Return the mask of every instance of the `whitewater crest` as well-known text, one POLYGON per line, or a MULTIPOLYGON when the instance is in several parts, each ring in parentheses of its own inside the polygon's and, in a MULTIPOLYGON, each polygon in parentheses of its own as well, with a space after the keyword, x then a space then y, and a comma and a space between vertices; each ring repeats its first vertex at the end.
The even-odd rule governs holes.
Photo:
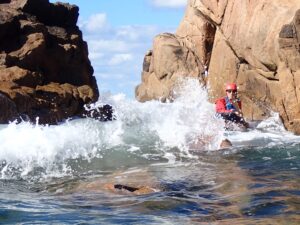
MULTIPOLYGON (((2 163, 0 167, 0 175, 2 179, 18 178, 31 179, 50 177, 71 176, 84 173, 96 173, 100 171, 113 170, 126 167, 131 167, 156 163, 173 163, 179 160, 195 160, 195 155, 190 154, 190 149, 208 151, 217 150, 219 142, 224 138, 224 122, 215 116, 214 105, 208 101, 207 90, 201 86, 196 79, 185 79, 180 81, 174 91, 174 102, 163 103, 159 101, 152 101, 141 103, 127 98, 122 94, 114 95, 104 94, 92 107, 98 107, 104 104, 112 105, 115 111, 116 120, 110 121, 105 123, 88 118, 67 121, 59 125, 42 125, 25 122, 18 124, 0 125, 0 159, 2 163)), ((238 137, 241 133, 236 133, 231 137, 234 142, 238 143, 238 137)))

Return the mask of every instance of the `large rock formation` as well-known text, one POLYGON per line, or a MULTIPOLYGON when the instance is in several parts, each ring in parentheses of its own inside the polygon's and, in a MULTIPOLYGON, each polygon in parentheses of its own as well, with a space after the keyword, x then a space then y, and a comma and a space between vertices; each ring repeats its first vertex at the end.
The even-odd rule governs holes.
POLYGON ((145 101, 154 98, 158 99, 162 97, 167 98, 170 94, 178 74, 186 76, 198 77, 201 83, 209 84, 210 97, 212 101, 224 95, 224 85, 228 82, 238 82, 239 90, 243 103, 244 116, 249 119, 262 119, 270 115, 272 111, 278 112, 283 120, 286 128, 300 135, 300 85, 300 0, 276 0, 272 1, 262 0, 243 1, 237 0, 189 0, 186 13, 175 35, 168 35, 177 46, 162 38, 165 34, 155 38, 153 50, 146 55, 143 72, 143 83, 136 88, 136 96, 138 100, 145 101), (208 67, 208 77, 203 77, 204 66, 208 67), (182 55, 191 57, 178 57, 178 52, 187 53, 182 55), (165 46, 169 46, 169 51, 165 50, 165 46))
POLYGON ((77 6, 61 3, 50 4, 48 0, 0 0, 0 106, 1 110, 0 117, 0 122, 5 123, 22 115, 34 121, 37 116, 41 123, 55 123, 65 118, 81 114, 84 104, 93 102, 97 100, 99 95, 95 78, 93 75, 93 69, 88 58, 88 50, 86 42, 83 41, 81 32, 76 25, 79 13, 79 9, 77 6))

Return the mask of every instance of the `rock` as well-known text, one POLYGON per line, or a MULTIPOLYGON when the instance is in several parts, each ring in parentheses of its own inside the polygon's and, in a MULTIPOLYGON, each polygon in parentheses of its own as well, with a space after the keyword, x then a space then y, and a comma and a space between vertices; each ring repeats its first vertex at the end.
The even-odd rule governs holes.
POLYGON ((6 122, 11 119, 15 119, 18 115, 16 104, 6 96, 5 95, 0 93, 0 105, 1 109, 6 109, 2 111, 4 112, 0 114, 0 123, 6 122))
POLYGON ((153 99, 158 99, 163 100, 171 98, 173 89, 176 85, 177 80, 181 77, 194 77, 204 83, 206 82, 205 71, 209 62, 212 49, 215 31, 215 26, 199 15, 197 11, 188 6, 186 14, 175 35, 167 33, 159 35, 154 39, 153 49, 148 52, 145 57, 142 75, 142 82, 136 89, 136 99, 142 102, 153 99))
POLYGON ((115 120, 116 118, 114 114, 114 112, 113 107, 107 104, 104 105, 96 108, 92 108, 88 106, 85 108, 81 114, 82 117, 94 118, 95 119, 103 122, 115 120))
POLYGON ((106 184, 105 183, 104 188, 114 193, 119 193, 121 192, 123 194, 129 194, 131 193, 135 195, 143 195, 158 192, 158 190, 157 189, 146 186, 139 186, 133 187, 135 186, 129 186, 121 184, 106 184))
POLYGON ((58 2, 50 5, 49 0, 12 0, 10 4, 12 7, 23 12, 28 13, 35 16, 39 21, 48 26, 72 27, 76 26, 77 21, 79 14, 79 9, 77 6, 58 2))
POLYGON ((180 77, 192 76, 198 78, 199 74, 201 73, 199 67, 202 68, 201 63, 198 57, 196 57, 195 53, 185 46, 183 44, 178 38, 177 36, 168 33, 164 33, 156 37, 154 41, 154 48, 152 53, 148 53, 145 58, 144 63, 144 70, 142 76, 143 84, 136 88, 136 96, 139 101, 144 101, 152 99, 164 98, 168 98, 172 95, 170 91, 174 85, 175 81, 180 77))
MULTIPOLYGON (((237 82, 240 88, 239 90, 243 103, 244 116, 249 119, 259 120, 268 117, 272 111, 279 112, 284 121, 285 126, 296 133, 300 133, 294 127, 290 125, 290 122, 298 118, 295 113, 298 101, 296 97, 294 79, 291 70, 297 69, 297 59, 300 55, 295 44, 288 52, 288 56, 280 47, 280 43, 283 42, 281 37, 290 39, 291 34, 291 30, 287 24, 294 23, 300 5, 300 1, 284 1, 280 2, 254 1, 249 2, 233 1, 228 1, 227 9, 224 15, 222 22, 218 28, 220 35, 218 36, 224 44, 228 46, 226 51, 214 44, 211 62, 215 61, 215 64, 209 66, 209 76, 208 81, 211 85, 219 88, 212 88, 212 92, 216 98, 222 96, 223 86, 226 80, 237 82), (235 61, 227 62, 226 52, 230 52, 235 61)), ((296 39, 291 39, 297 42, 296 39)))
POLYGON ((261 120, 267 118, 274 111, 279 113, 287 129, 300 135, 300 98, 300 91, 299 87, 300 83, 300 1, 296 0, 271 1, 263 0, 244 1, 234 0, 189 0, 184 18, 179 26, 175 35, 159 35, 155 38, 152 53, 145 56, 142 78, 142 82, 136 89, 136 98, 140 101, 155 99, 167 98, 170 94, 179 77, 191 76, 197 78, 204 85, 209 84, 210 101, 214 102, 218 98, 224 95, 224 85, 228 82, 238 82, 240 96, 243 102, 243 110, 245 118, 251 120, 261 120), (208 78, 203 75, 206 65, 208 69, 208 78))
POLYGON ((101 177, 101 179, 95 178, 89 181, 85 181, 81 182, 70 191, 72 192, 109 192, 114 194, 129 195, 143 195, 162 191, 163 190, 162 186, 157 178, 150 172, 146 169, 147 170, 143 170, 121 171, 117 171, 110 175, 101 177))
POLYGON ((227 139, 225 139, 221 141, 219 149, 226 149, 232 147, 232 143, 227 139))
POLYGON ((82 34, 76 24, 77 23, 79 7, 63 3, 57 3, 53 4, 46 0, 12 0, 8 1, 0 1, 0 91, 3 95, 2 97, 3 103, 9 106, 1 108, 0 123, 6 123, 19 116, 17 115, 26 115, 30 120, 35 121, 36 117, 39 117, 39 122, 54 124, 70 117, 81 115, 84 105, 94 102, 98 99, 99 95, 95 78, 93 75, 93 69, 88 58, 88 49, 87 44, 82 38, 82 34))
POLYGON ((41 74, 27 70, 21 68, 17 66, 13 66, 11 67, 0 69, 0 81, 3 82, 11 81, 15 83, 20 86, 32 87, 33 88, 42 83, 41 80, 41 74))

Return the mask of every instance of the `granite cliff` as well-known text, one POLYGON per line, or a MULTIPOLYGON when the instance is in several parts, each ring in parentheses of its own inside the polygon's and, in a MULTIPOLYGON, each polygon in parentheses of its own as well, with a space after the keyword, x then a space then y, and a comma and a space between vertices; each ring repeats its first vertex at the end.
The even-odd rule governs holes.
POLYGON ((253 120, 267 118, 273 110, 279 113, 287 129, 300 135, 300 0, 253 0, 249 1, 231 0, 189 0, 185 15, 175 34, 161 34, 155 37, 153 47, 145 56, 142 74, 142 82, 136 89, 136 98, 140 101, 146 101, 152 99, 169 98, 172 94, 172 90, 179 77, 185 76, 196 77, 202 84, 208 85, 212 103, 217 98, 224 95, 224 85, 228 82, 236 82, 239 86, 240 97, 243 101, 243 109, 245 117, 253 120), (209 76, 204 76, 207 69, 209 76))
POLYGON ((49 3, 49 0, 0 0, 0 106, 1 110, 0 117, 0 122, 5 123, 21 116, 33 121, 39 116, 39 123, 47 123, 54 124, 66 118, 82 114, 83 105, 96 101, 99 94, 95 78, 93 75, 93 69, 88 58, 88 49, 87 44, 82 38, 82 33, 76 25, 80 9, 76 6, 63 3, 49 3))

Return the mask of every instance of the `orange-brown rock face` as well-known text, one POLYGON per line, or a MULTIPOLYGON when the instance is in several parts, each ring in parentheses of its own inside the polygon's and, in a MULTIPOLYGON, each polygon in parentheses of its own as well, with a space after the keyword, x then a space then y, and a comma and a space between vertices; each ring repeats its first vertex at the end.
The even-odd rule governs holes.
MULTIPOLYGON (((273 1, 261 0, 245 1, 235 0, 190 0, 184 17, 174 37, 180 44, 181 49, 186 48, 198 63, 196 68, 191 67, 189 72, 185 70, 184 76, 198 77, 201 82, 209 84, 211 101, 224 95, 224 85, 228 82, 238 82, 240 96, 243 101, 243 109, 245 117, 249 119, 262 119, 270 115, 272 111, 279 112, 287 128, 295 133, 300 134, 300 78, 300 0, 273 1), (204 66, 208 67, 209 76, 205 80, 202 75, 204 66)), ((164 88, 164 94, 172 92, 172 84, 164 85, 166 81, 170 82, 171 78, 183 68, 179 66, 174 69, 163 72, 168 75, 160 79, 156 72, 163 69, 143 72, 143 83, 136 88, 136 96, 138 100, 158 99, 162 96, 160 91, 164 88), (158 78, 153 82, 150 77, 158 78)), ((157 66, 155 59, 156 55, 170 54, 154 42, 153 54, 144 58, 148 63, 147 69, 157 66)), ((191 59, 184 58, 177 58, 176 65, 182 65, 191 64, 191 59)), ((171 60, 169 63, 163 62, 162 67, 166 69, 165 65, 171 65, 171 60)))
POLYGON ((34 121, 37 116, 41 123, 55 123, 63 119, 77 115, 81 112, 84 104, 98 100, 98 91, 95 79, 93 75, 93 69, 88 58, 88 51, 86 42, 83 41, 81 32, 76 25, 78 16, 78 6, 61 3, 50 4, 48 0, 0 0, 0 105, 1 109, 0 118, 0 123, 5 123, 21 115, 25 115, 34 121))
POLYGON ((215 31, 215 27, 210 24, 207 20, 197 16, 197 12, 190 8, 188 8, 186 16, 180 25, 176 34, 165 33, 157 36, 154 40, 153 50, 149 51, 145 56, 142 75, 142 84, 136 88, 136 98, 140 101, 145 101, 153 99, 164 99, 170 97, 175 83, 180 77, 194 77, 205 83, 204 71, 205 73, 205 68, 209 63, 210 56, 213 44, 213 40, 215 31))

